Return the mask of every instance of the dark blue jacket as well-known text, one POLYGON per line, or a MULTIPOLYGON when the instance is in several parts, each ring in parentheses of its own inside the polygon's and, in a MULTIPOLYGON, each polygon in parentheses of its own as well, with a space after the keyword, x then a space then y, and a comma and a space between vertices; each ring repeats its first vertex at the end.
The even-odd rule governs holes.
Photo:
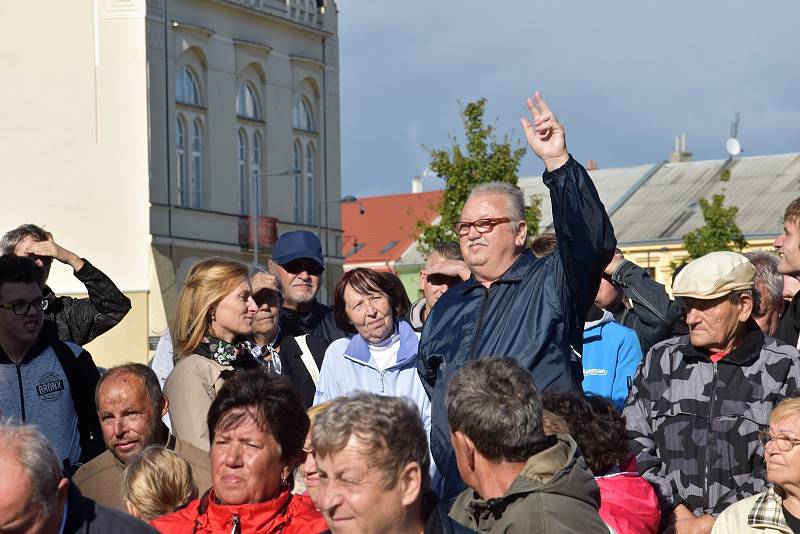
POLYGON ((542 176, 550 194, 559 252, 538 260, 527 248, 506 272, 487 289, 473 277, 445 292, 432 310, 424 327, 419 347, 418 370, 432 401, 431 451, 443 479, 438 488, 446 503, 465 488, 460 479, 450 441, 444 397, 449 380, 466 361, 484 357, 513 357, 531 371, 540 392, 581 390, 582 370, 572 350, 581 351, 585 317, 596 296, 602 271, 612 257, 616 243, 612 226, 590 177, 579 163, 571 158, 564 166, 542 176))

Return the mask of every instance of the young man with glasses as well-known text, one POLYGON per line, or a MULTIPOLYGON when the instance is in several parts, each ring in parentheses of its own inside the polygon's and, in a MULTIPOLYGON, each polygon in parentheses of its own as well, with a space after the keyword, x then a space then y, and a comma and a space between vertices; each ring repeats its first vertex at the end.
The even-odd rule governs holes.
POLYGON ((88 353, 76 344, 59 341, 55 326, 51 323, 44 329, 44 312, 49 302, 43 298, 39 283, 41 273, 33 259, 11 255, 0 256, 0 413, 24 423, 36 425, 48 437, 65 468, 70 471, 102 452, 104 447, 100 426, 95 407, 94 392, 100 374, 88 353))
POLYGON ((683 299, 689 335, 670 339, 654 345, 635 374, 624 412, 631 449, 635 453, 638 472, 656 488, 662 508, 662 522, 677 534, 684 532, 710 532, 717 516, 734 502, 764 491, 766 484, 763 449, 759 445, 759 433, 767 426, 772 408, 788 396, 794 395, 800 385, 800 355, 795 348, 764 335, 751 315, 758 306, 758 295, 754 291, 755 269, 745 256, 734 252, 713 252, 692 261, 676 276, 672 294, 683 299))
POLYGON ((432 400, 432 421, 431 446, 436 464, 442 472, 443 482, 439 489, 446 501, 452 499, 465 487, 459 476, 449 436, 444 394, 450 379, 465 361, 487 357, 512 357, 533 374, 538 391, 581 390, 582 369, 572 350, 581 351, 583 325, 598 288, 601 272, 611 258, 616 244, 612 226, 588 174, 568 153, 563 128, 537 92, 527 104, 533 119, 522 121, 529 145, 545 164, 544 182, 550 190, 558 252, 537 260, 528 247, 523 193, 518 187, 502 182, 483 183, 473 189, 455 226, 464 260, 471 274, 468 280, 443 294, 433 308, 423 330, 419 351, 419 372, 432 400))
POLYGON ((317 301, 316 296, 321 286, 321 280, 324 270, 324 262, 319 238, 310 231, 291 231, 281 235, 275 245, 272 258, 269 262, 269 271, 279 278, 284 290, 284 301, 281 309, 280 328, 284 335, 297 336, 313 334, 324 339, 328 344, 337 339, 345 337, 344 333, 336 326, 331 308, 317 301))

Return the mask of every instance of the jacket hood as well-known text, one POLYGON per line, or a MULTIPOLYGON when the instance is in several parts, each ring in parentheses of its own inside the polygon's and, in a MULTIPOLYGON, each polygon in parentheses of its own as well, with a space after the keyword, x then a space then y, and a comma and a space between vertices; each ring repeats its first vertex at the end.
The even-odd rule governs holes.
POLYGON ((595 328, 609 322, 612 322, 614 318, 612 313, 610 311, 603 309, 599 309, 602 313, 599 319, 589 321, 587 320, 584 325, 584 332, 587 332, 593 328, 595 328))
POLYGON ((424 327, 423 315, 423 311, 425 308, 426 303, 425 298, 421 298, 412 304, 405 318, 415 330, 424 327))
MULTIPOLYGON (((388 367, 387 369, 398 367, 402 367, 410 363, 416 366, 416 357, 418 349, 419 338, 416 333, 409 324, 399 319, 397 332, 400 338, 398 353, 395 364, 388 367)), ((350 341, 345 351, 345 355, 364 364, 368 364, 371 358, 371 354, 367 342, 359 335, 355 335, 350 341)))
POLYGON ((592 474, 579 451, 576 443, 569 435, 561 434, 552 438, 556 443, 532 456, 504 495, 498 498, 483 500, 478 498, 471 501, 468 506, 473 509, 492 509, 499 501, 510 502, 519 499, 530 493, 548 493, 576 499, 590 505, 597 510, 600 506, 600 492, 592 474))

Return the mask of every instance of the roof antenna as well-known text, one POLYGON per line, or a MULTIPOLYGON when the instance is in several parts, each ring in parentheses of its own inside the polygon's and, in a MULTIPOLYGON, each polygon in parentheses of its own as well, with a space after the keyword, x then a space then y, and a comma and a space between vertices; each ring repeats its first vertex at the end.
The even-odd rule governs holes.
POLYGON ((741 116, 741 112, 736 112, 735 115, 734 120, 731 124, 730 137, 726 142, 726 150, 731 158, 738 156, 743 150, 738 140, 738 129, 741 116))

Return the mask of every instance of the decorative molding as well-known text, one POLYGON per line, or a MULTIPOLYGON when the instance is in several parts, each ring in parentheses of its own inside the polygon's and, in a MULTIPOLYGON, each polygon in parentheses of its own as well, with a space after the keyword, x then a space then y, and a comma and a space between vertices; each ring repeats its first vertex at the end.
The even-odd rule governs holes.
POLYGON ((297 64, 314 67, 319 69, 323 69, 325 67, 324 63, 316 59, 303 56, 293 55, 289 56, 291 64, 297 64))
POLYGON ((265 57, 271 53, 273 49, 271 46, 251 41, 233 38, 233 43, 236 48, 260 55, 265 57))
POLYGON ((215 34, 214 30, 204 27, 172 20, 170 24, 173 30, 203 38, 207 40, 215 34))
POLYGON ((103 19, 109 19, 143 18, 147 12, 145 0, 104 0, 103 5, 103 19))

